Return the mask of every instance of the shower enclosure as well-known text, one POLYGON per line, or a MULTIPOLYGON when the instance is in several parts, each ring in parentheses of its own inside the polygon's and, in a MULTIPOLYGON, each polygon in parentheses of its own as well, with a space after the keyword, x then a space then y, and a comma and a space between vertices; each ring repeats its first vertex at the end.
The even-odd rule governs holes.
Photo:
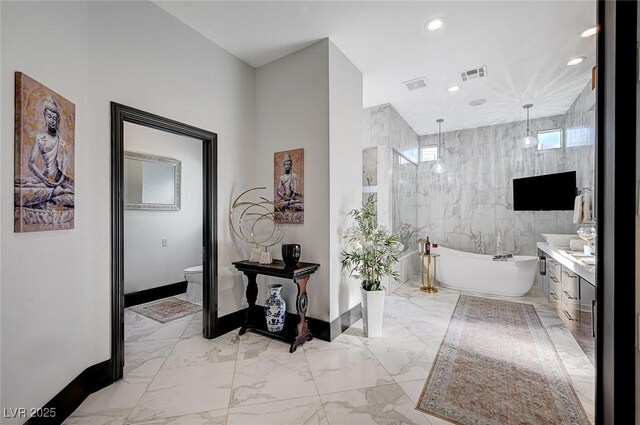
MULTIPOLYGON (((392 153, 391 196, 391 212, 392 230, 402 241, 404 248, 398 267, 401 277, 401 284, 417 273, 419 266, 419 258, 417 254, 417 239, 419 238, 417 196, 418 164, 394 149, 392 153)), ((393 282, 390 287, 391 293, 399 283, 393 282)))
POLYGON ((391 189, 392 227, 393 232, 399 236, 404 245, 404 253, 411 253, 416 251, 417 247, 416 237, 417 235, 417 196, 416 189, 418 174, 418 165, 395 150, 393 150, 391 189))
POLYGON ((418 220, 417 194, 418 182, 418 136, 390 104, 364 109, 363 172, 363 201, 373 194, 377 202, 377 220, 379 225, 385 226, 399 236, 406 248, 395 268, 401 276, 399 282, 388 278, 383 284, 388 292, 392 292, 409 279, 419 273, 420 260, 417 251, 417 240, 420 236, 417 228, 418 220))

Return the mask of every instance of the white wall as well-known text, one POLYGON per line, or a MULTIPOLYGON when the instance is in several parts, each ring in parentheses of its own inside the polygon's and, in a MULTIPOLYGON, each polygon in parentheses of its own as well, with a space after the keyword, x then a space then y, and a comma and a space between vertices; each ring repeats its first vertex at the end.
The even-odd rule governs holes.
MULTIPOLYGON (((283 243, 300 243, 302 252, 300 261, 320 263, 322 267, 308 280, 309 303, 308 316, 327 321, 333 320, 360 301, 357 282, 347 278, 340 268, 340 253, 344 247, 342 236, 346 226, 346 215, 351 209, 359 207, 361 198, 362 162, 362 74, 330 40, 324 40, 262 67, 256 70, 256 186, 266 186, 267 198, 273 193, 273 153, 296 148, 305 148, 305 208, 304 225, 283 225, 287 233, 283 243)), ((295 312, 295 285, 287 282, 283 291, 288 311, 295 312)), ((258 303, 262 303, 268 295, 264 285, 259 285, 258 303)), ((272 248, 273 258, 281 258, 280 246, 272 248)))
MULTIPOLYGON (((64 96, 76 105, 76 193, 75 230, 29 233, 14 233, 12 214, 3 214, 0 230, 3 255, 1 264, 2 300, 1 340, 2 407, 40 407, 88 366, 109 358, 109 219, 108 165, 105 177, 90 177, 96 166, 95 157, 109 158, 108 139, 104 150, 92 146, 96 141, 89 122, 88 100, 89 72, 88 8, 84 3, 66 6, 1 2, 2 64, 0 87, 3 114, 1 127, 2 181, 13 181, 14 92, 14 71, 21 71, 64 96), (104 199, 98 197, 101 183, 105 186, 104 199), (47 28, 45 37, 37 28, 47 28)), ((1 190, 3 209, 13 209, 13 185, 4 185, 1 190)), ((25 420, 6 420, 2 423, 23 423, 25 420)))
MULTIPOLYGON (((13 156, 14 72, 21 71, 66 97, 76 104, 76 203, 75 230, 13 234, 13 214, 3 213, 1 220, 1 341, 2 407, 40 407, 86 368, 110 358, 110 101, 115 101, 218 133, 218 217, 225 217, 232 191, 247 187, 253 183, 254 146, 254 70, 149 2, 1 2, 1 79, 2 105, 0 173, 3 182, 13 181, 13 156)), ((230 263, 244 256, 235 249, 226 220, 218 221, 220 302, 222 314, 237 310, 241 299, 231 277, 230 263)), ((4 184, 1 193, 4 209, 13 204, 13 188, 4 184)), ((3 420, 7 424, 24 422, 3 420)))
POLYGON ((330 275, 330 320, 335 319, 360 302, 359 281, 349 277, 347 272, 342 270, 340 265, 341 253, 348 246, 342 236, 353 223, 345 217, 349 211, 361 207, 362 191, 362 74, 333 43, 329 40, 329 108, 330 138, 329 143, 330 185, 329 215, 330 241, 329 271, 330 275))
MULTIPOLYGON (((330 277, 329 218, 329 67, 328 39, 256 69, 255 85, 256 113, 255 186, 266 186, 265 196, 270 199, 273 195, 273 153, 296 148, 304 148, 305 161, 304 168, 305 188, 304 199, 305 203, 304 224, 283 225, 286 235, 283 243, 299 243, 301 247, 301 261, 319 263, 322 267, 310 278, 308 286, 309 301, 308 316, 323 320, 329 320, 329 281, 330 277)), ((295 284, 274 278, 285 285, 282 292, 289 312, 295 312, 295 284)), ((262 304, 268 295, 265 285, 260 283, 257 303, 262 304)), ((271 249, 273 258, 281 258, 280 245, 271 249)), ((263 276, 259 276, 262 281, 268 280, 263 276)))
POLYGON ((135 124, 125 123, 124 132, 124 146, 126 151, 150 154, 181 160, 181 209, 177 211, 124 210, 124 283, 125 293, 129 293, 174 283, 184 281, 183 269, 202 263, 202 141, 153 129, 135 124), (168 239, 167 247, 162 247, 162 238, 168 239))

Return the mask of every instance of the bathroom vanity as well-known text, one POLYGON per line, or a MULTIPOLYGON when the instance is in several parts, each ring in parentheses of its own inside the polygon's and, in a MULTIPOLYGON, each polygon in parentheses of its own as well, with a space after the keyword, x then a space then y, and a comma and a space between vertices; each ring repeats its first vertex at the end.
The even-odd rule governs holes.
POLYGON ((584 256, 567 248, 559 248, 540 241, 537 245, 540 262, 540 276, 542 289, 549 302, 556 310, 559 316, 574 336, 589 358, 593 360, 595 337, 595 316, 596 312, 595 289, 595 265, 585 264, 584 256))

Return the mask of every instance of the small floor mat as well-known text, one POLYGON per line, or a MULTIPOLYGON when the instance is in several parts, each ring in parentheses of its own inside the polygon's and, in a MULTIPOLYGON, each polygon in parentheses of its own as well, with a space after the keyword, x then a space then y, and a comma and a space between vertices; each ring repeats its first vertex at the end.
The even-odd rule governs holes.
POLYGON ((167 298, 156 301, 131 307, 131 310, 144 316, 162 323, 166 323, 186 316, 201 311, 201 307, 195 304, 175 298, 167 298))

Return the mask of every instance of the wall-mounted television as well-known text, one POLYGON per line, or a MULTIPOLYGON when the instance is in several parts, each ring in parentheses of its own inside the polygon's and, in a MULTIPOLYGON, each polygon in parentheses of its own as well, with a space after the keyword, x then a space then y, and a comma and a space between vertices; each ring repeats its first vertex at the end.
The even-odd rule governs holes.
POLYGON ((576 171, 566 172, 542 175, 530 177, 513 179, 513 185, 514 211, 544 211, 573 210, 577 191, 576 182, 576 171))

